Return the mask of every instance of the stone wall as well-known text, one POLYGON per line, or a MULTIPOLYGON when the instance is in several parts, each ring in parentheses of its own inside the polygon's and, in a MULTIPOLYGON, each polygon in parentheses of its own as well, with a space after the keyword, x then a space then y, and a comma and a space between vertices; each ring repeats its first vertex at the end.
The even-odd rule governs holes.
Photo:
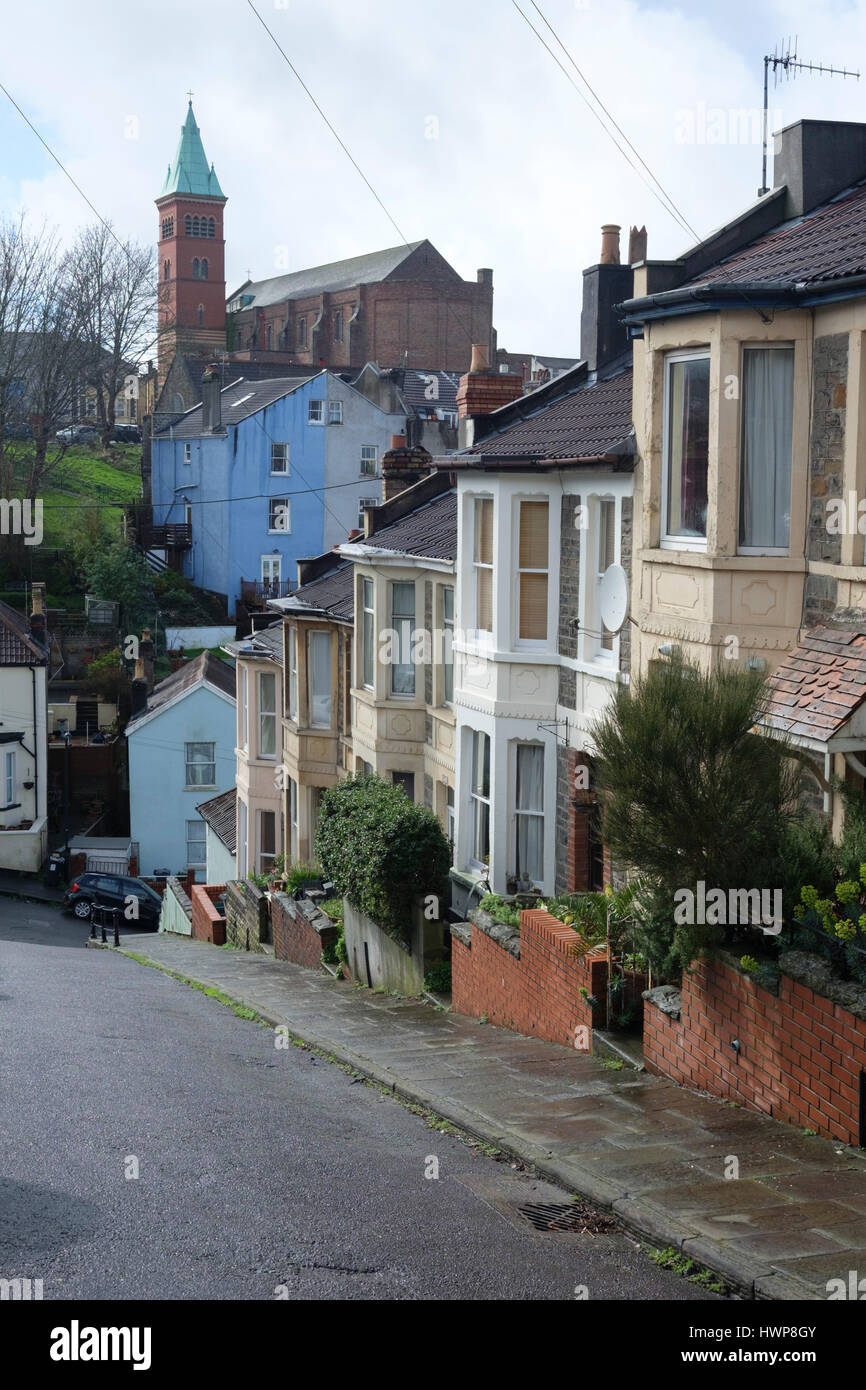
MULTIPOLYGON (((580 545, 581 531, 575 524, 575 509, 581 500, 577 495, 567 494, 561 498, 560 543, 560 594, 558 624, 558 649, 560 654, 574 659, 577 655, 580 545)), ((574 708, 574 690, 568 703, 570 708, 574 708)))
MULTIPOLYGON (((826 504, 829 499, 842 497, 848 361, 848 334, 842 333, 815 338, 813 359, 813 403, 810 445, 810 491, 807 548, 808 559, 841 562, 841 535, 828 534, 826 504)), ((826 594, 819 598, 822 613, 826 594)), ((821 622, 823 617, 812 617, 811 622, 821 622)))
POLYGON ((267 895, 247 880, 229 883, 226 892, 226 941, 238 948, 261 953, 270 941, 270 917, 267 895))

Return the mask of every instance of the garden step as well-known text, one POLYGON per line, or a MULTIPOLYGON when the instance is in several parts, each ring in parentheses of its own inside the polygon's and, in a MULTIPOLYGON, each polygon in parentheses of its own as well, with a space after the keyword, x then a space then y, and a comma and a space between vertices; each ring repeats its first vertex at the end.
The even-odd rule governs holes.
POLYGON ((641 1039, 637 1036, 609 1032, 593 1028, 593 1055, 602 1058, 615 1058, 638 1071, 643 1071, 645 1066, 641 1039))

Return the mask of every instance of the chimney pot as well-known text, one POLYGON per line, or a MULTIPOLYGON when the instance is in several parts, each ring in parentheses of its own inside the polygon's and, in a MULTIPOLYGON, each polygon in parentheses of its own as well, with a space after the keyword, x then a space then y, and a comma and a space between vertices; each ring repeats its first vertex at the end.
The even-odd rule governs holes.
POLYGON ((403 434, 391 435, 391 449, 394 450, 406 448, 406 436, 403 434))
POLYGON ((607 265, 620 265, 620 235, 621 227, 616 224, 605 224, 601 226, 602 240, 600 264, 607 265))
POLYGON ((647 252, 647 230, 645 225, 639 229, 635 226, 631 226, 629 238, 628 263, 632 266, 646 260, 647 252))
POLYGON ((477 372, 486 371, 490 369, 489 356, 489 345, 485 343, 476 343, 472 345, 472 354, 470 368, 470 372, 477 372))

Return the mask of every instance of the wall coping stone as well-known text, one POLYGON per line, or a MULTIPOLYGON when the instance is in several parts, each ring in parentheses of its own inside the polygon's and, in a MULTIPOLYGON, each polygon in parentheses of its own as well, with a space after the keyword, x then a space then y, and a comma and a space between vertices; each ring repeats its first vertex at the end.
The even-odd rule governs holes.
POLYGON ((833 974, 830 964, 820 956, 800 951, 787 951, 779 956, 779 967, 782 973, 813 990, 817 994, 844 1008, 860 1019, 866 1021, 866 987, 854 981, 843 981, 833 974))
POLYGON ((281 891, 275 891, 270 896, 279 903, 283 910, 290 917, 294 915, 293 909, 298 909, 308 923, 320 936, 329 931, 338 931, 338 925, 317 907, 315 903, 306 899, 295 899, 281 891))
POLYGON ((471 922, 451 923, 449 930, 452 937, 456 937, 464 946, 471 949, 471 922))
POLYGON ((675 1019, 679 1019, 681 1011, 681 991, 674 986, 670 985, 662 985, 641 992, 643 999, 659 1008, 664 1013, 675 1019))
POLYGON ((166 881, 166 888, 170 888, 174 896, 185 913, 187 917, 191 919, 192 911, 192 905, 191 900, 182 887, 178 879, 174 876, 169 876, 166 881))
POLYGON ((492 939, 503 949, 516 958, 520 959, 520 934, 519 929, 495 921, 486 911, 477 908, 469 912, 469 920, 481 931, 492 939))

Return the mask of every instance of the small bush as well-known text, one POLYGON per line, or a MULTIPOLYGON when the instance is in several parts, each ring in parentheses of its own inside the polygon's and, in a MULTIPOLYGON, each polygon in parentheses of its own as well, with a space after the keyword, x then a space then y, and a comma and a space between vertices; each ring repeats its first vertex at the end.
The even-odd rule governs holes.
POLYGON ((488 914, 494 921, 520 929, 520 910, 507 903, 499 894, 486 894, 481 899, 479 905, 480 909, 488 914))
POLYGON ((321 869, 318 864, 310 861, 298 861, 291 865, 285 876, 286 887, 285 891, 290 896, 297 896, 301 891, 304 883, 309 880, 316 880, 322 877, 321 869))
POLYGON ((342 898, 336 897, 332 897, 327 899, 320 904, 320 910, 336 922, 342 922, 344 914, 343 902, 342 898))
POLYGON ((436 816, 427 808, 409 801, 402 789, 375 776, 352 776, 329 789, 322 798, 316 846, 324 871, 342 895, 395 939, 406 941, 410 931, 414 905, 418 899, 432 895, 445 902, 448 890, 449 844, 436 816))
POLYGON ((431 993, 450 994, 452 986, 452 969, 450 961, 442 961, 433 965, 424 977, 424 989, 431 993))

